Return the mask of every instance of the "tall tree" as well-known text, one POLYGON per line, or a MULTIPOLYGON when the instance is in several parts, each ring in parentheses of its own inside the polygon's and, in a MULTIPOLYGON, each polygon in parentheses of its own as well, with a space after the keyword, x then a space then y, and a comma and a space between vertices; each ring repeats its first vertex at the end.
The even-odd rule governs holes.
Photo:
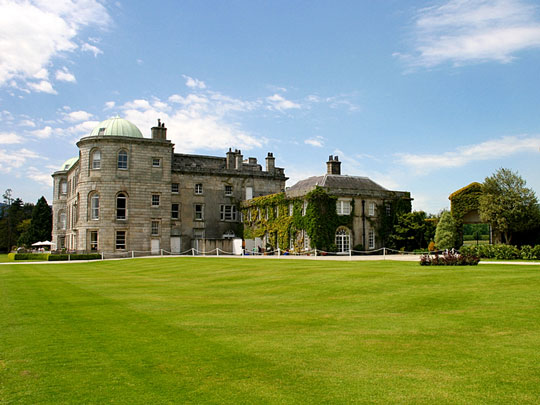
POLYGON ((436 228, 434 243, 438 249, 449 249, 457 247, 458 235, 456 225, 451 213, 448 211, 444 211, 441 216, 436 228))
POLYGON ((397 222, 390 238, 392 245, 399 249, 403 249, 407 251, 412 251, 416 249, 426 249, 433 236, 435 227, 433 221, 430 220, 425 212, 421 211, 416 211, 408 213, 404 213, 398 216, 397 222))
POLYGON ((491 176, 486 178, 483 184, 482 194, 479 199, 479 212, 482 220, 490 223, 493 229, 501 233, 504 237, 505 243, 510 244, 513 233, 526 230, 534 227, 538 223, 540 216, 537 199, 534 191, 526 187, 526 182, 522 177, 508 169, 502 168, 491 176))
POLYGON ((34 208, 32 212, 31 223, 31 235, 33 243, 39 241, 51 240, 52 224, 52 212, 51 208, 48 204, 44 196, 42 196, 38 201, 34 208))

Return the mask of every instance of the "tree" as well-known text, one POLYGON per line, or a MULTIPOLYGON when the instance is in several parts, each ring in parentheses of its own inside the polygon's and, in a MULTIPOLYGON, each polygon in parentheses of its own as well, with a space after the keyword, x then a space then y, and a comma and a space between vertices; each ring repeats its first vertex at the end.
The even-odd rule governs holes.
POLYGON ((52 211, 45 198, 42 196, 38 201, 32 211, 31 221, 31 235, 32 243, 39 241, 51 240, 52 224, 52 211))
POLYGON ((483 184, 482 194, 479 199, 479 212, 482 220, 491 224, 493 230, 500 232, 504 237, 505 243, 510 244, 514 233, 527 230, 533 227, 537 224, 540 217, 537 198, 533 190, 525 187, 526 183, 522 177, 508 169, 502 168, 491 176, 486 178, 483 184))
POLYGON ((411 251, 424 248, 427 249, 428 244, 433 236, 434 230, 434 224, 424 211, 415 211, 415 212, 405 213, 398 216, 397 221, 390 239, 393 246, 398 249, 403 249, 407 251, 411 251))
POLYGON ((441 217, 437 225, 435 235, 435 244, 438 249, 449 249, 457 247, 458 235, 456 225, 452 215, 449 211, 444 211, 441 215, 441 217))

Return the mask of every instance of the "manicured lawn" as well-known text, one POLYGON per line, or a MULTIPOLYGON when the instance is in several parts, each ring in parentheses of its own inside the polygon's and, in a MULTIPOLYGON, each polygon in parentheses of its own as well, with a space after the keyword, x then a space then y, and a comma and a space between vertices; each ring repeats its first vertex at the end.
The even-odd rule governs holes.
POLYGON ((462 268, 424 268, 415 263, 192 258, 164 258, 68 264, 9 264, 0 266, 0 403, 94 403, 154 404, 161 403, 296 403, 300 404, 321 403, 538 403, 540 399, 540 269, 535 266, 490 265, 462 268))
POLYGON ((0 254, 0 263, 7 262, 9 261, 8 254, 0 254))

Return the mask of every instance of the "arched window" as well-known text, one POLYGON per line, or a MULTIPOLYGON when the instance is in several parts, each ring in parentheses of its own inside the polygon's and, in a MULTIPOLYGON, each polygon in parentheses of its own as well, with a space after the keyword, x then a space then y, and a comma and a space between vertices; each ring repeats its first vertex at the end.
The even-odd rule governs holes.
POLYGON ((116 198, 116 218, 120 220, 125 220, 127 217, 127 195, 124 193, 119 193, 116 198))
POLYGON ((124 150, 120 150, 118 154, 117 164, 117 168, 120 169, 128 169, 128 153, 124 150))
POLYGON ((95 149, 97 150, 93 150, 91 154, 91 169, 100 169, 101 165, 101 153, 99 149, 95 149))
POLYGON ((64 211, 59 211, 59 219, 58 226, 60 230, 65 230, 67 225, 67 219, 66 212, 64 211))
POLYGON ((335 243, 337 248, 337 252, 340 253, 344 253, 349 252, 350 248, 350 233, 348 229, 343 227, 342 227, 337 230, 335 238, 335 243))
POLYGON ((95 220, 99 219, 99 204, 100 206, 99 198, 99 194, 97 193, 93 193, 90 197, 90 219, 95 220))

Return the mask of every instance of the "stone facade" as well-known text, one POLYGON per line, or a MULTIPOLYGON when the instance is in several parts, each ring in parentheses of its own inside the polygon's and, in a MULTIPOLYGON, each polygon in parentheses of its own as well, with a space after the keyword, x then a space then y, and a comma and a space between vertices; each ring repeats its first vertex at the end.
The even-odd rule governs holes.
POLYGON ((144 138, 138 129, 127 121, 117 117, 104 121, 88 136, 78 141, 79 157, 69 160, 54 174, 53 223, 53 241, 59 249, 65 248, 71 251, 97 251, 111 253, 134 251, 157 253, 162 249, 176 253, 200 246, 205 240, 214 240, 212 247, 230 247, 229 239, 241 234, 239 202, 247 198, 284 191, 286 179, 283 168, 276 168, 272 154, 267 154, 265 171, 254 157, 244 160, 241 151, 230 150, 222 157, 181 154, 174 153, 174 146, 167 138, 165 125, 159 122, 152 130, 152 138, 144 138))

